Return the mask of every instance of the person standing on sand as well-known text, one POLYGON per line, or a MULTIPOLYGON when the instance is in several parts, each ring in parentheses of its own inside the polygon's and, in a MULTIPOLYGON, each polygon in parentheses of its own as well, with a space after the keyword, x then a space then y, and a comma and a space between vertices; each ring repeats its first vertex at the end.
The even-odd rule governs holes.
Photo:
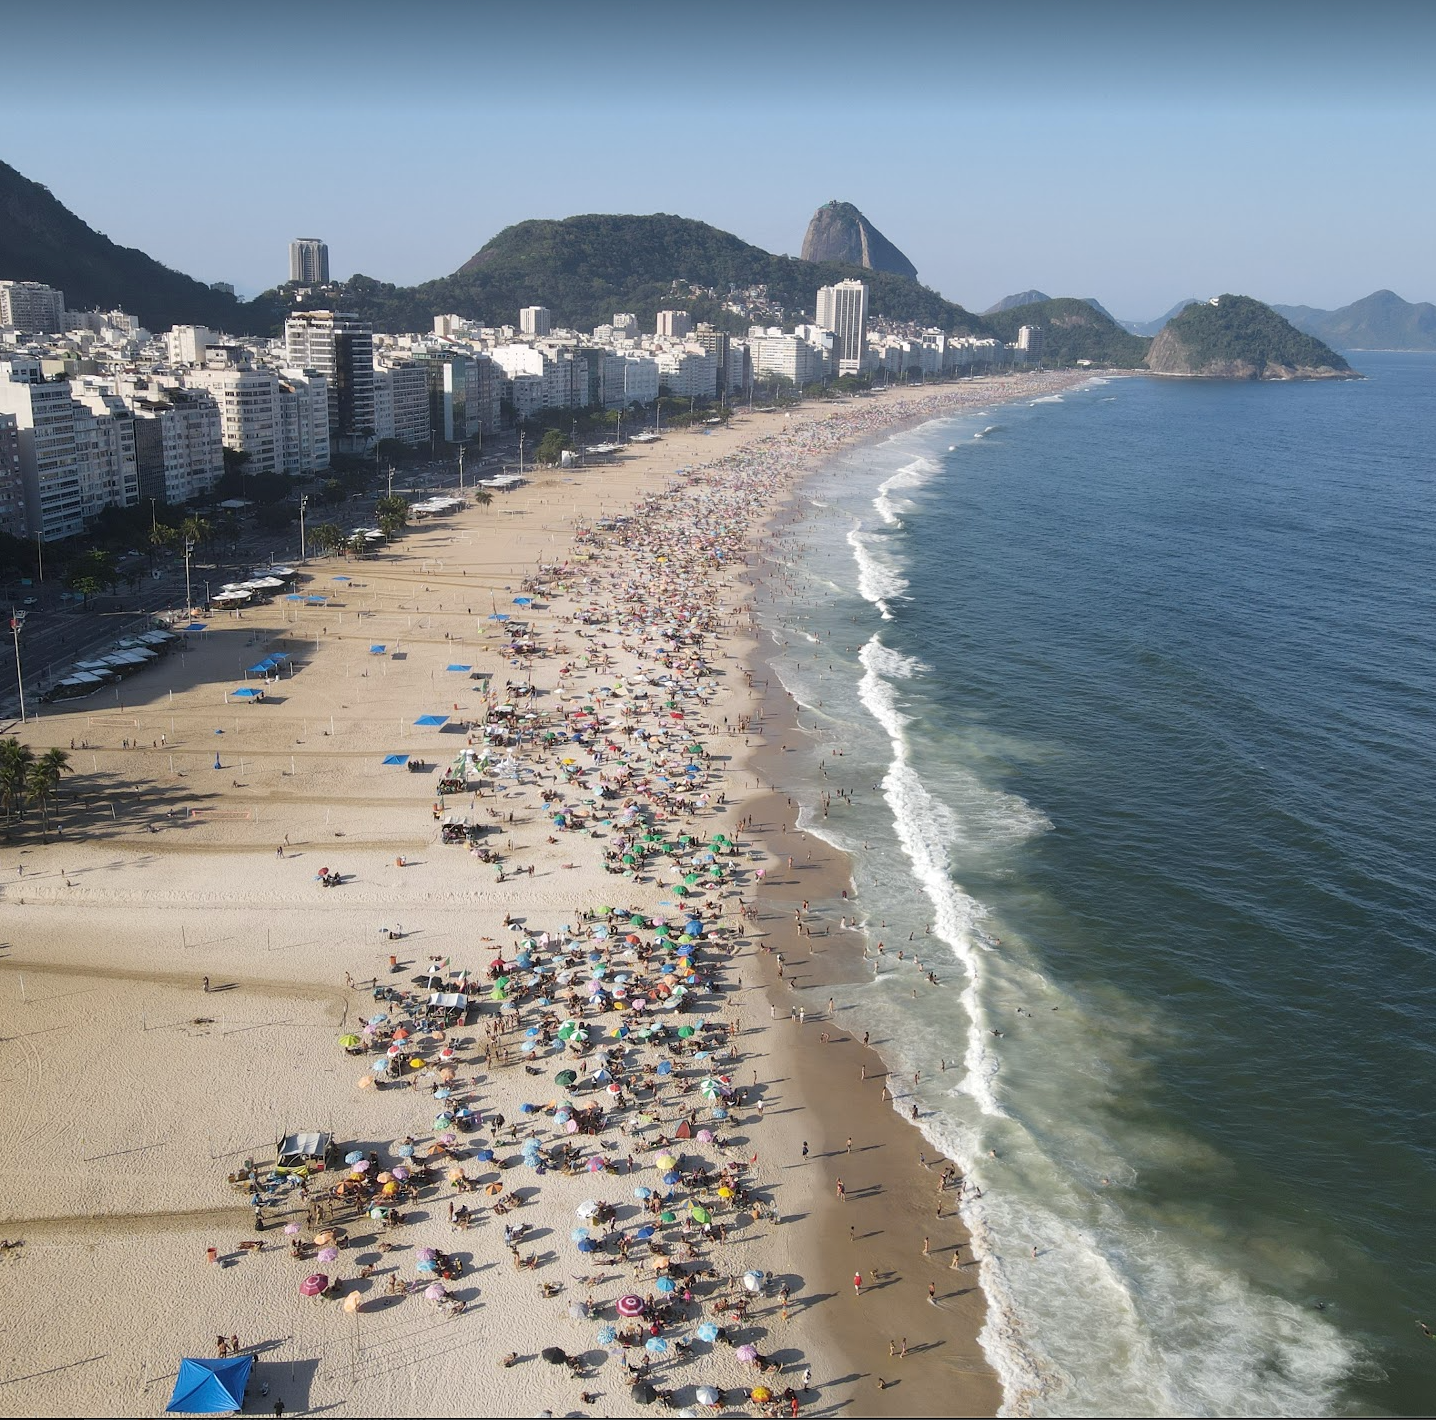
POLYGON ((853 1282, 855 1292, 855 1296, 860 1296, 863 1282, 862 1276, 860 1272, 855 1272, 853 1282))
POLYGON ((846 1201, 845 1186, 843 1181, 840 1176, 836 1181, 835 1192, 836 1196, 839 1201, 846 1201))

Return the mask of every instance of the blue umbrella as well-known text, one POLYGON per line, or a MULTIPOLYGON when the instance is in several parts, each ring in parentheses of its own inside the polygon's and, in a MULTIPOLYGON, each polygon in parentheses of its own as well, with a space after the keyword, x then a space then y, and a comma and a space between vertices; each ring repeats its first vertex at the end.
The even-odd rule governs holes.
POLYGON ((616 1329, 611 1326, 605 1326, 600 1329, 597 1336, 597 1340, 600 1345, 606 1347, 615 1343, 617 1336, 616 1329))
POLYGON ((407 1158, 413 1156, 415 1152, 415 1146, 407 1143, 398 1145, 395 1151, 399 1156, 407 1158))
POLYGON ((588 1240, 589 1234, 587 1228, 576 1228, 571 1231, 570 1235, 571 1241, 580 1242, 588 1240))
POLYGON ((667 1076, 671 1074, 672 1070, 672 1063, 667 1060, 662 1060, 657 1067, 657 1073, 661 1076, 667 1076))
POLYGON ((388 1069, 389 1062, 385 1059, 380 1059, 373 1062, 371 1069, 374 1074, 382 1073, 388 1069))
POLYGON ((636 1239, 642 1241, 651 1238, 654 1234, 655 1230, 653 1226, 649 1225, 645 1225, 637 1230, 635 1235, 636 1239))
POLYGON ((671 1294, 677 1290, 677 1285, 671 1278, 665 1277, 660 1277, 657 1281, 655 1285, 657 1291, 663 1294, 671 1294))
POLYGON ((640 1200, 647 1200, 651 1195, 651 1190, 646 1187, 639 1186, 633 1189, 633 1195, 640 1200))
POLYGON ((344 1156, 344 1162, 348 1164, 354 1164, 363 1160, 366 1156, 364 1152, 356 1149, 351 1151, 344 1156))
POLYGON ((645 1343, 645 1349, 652 1354, 664 1354, 668 1349, 668 1343, 666 1339, 661 1337, 650 1337, 645 1343))
POLYGON ((488 1149, 479 1149, 475 1155, 476 1159, 483 1162, 489 1162, 493 1160, 495 1156, 493 1151, 488 1149))
POLYGON ((439 1271, 439 1264, 436 1260, 428 1259, 418 1261, 417 1270, 424 1273, 435 1273, 439 1271))
POLYGON ((671 1171, 663 1175, 663 1182, 667 1185, 672 1186, 681 1182, 681 1175, 675 1171, 671 1171))
POLYGON ((587 1254, 596 1251, 596 1244, 590 1240, 581 1241, 577 1246, 577 1250, 581 1253, 587 1254))
POLYGON ((697 1335, 699 1339, 707 1343, 716 1342, 719 1328, 713 1323, 709 1322, 702 1322, 697 1329, 697 1335))

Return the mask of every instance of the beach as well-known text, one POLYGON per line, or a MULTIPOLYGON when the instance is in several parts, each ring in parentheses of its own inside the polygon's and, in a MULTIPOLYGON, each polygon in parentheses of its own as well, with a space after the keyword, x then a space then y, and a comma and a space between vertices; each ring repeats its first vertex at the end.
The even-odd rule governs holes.
POLYGON ((248 1409, 372 1414, 631 1413, 666 1395, 676 1407, 994 1414, 1003 1398, 976 1342, 986 1310, 960 1214, 961 1187, 904 1117, 910 1108, 860 1021, 828 1010, 828 986, 862 978, 866 944, 843 855, 796 828, 781 762, 794 713, 763 664, 752 607, 764 593, 761 548, 799 478, 836 450, 908 423, 1062 389, 1087 376, 1055 373, 980 380, 736 418, 728 429, 676 432, 601 469, 536 471, 527 487, 420 525, 375 558, 309 560, 302 586, 323 604, 276 602, 210 618, 156 666, 8 733, 71 754, 56 836, 33 826, 0 847, 0 998, 5 1005, 0 1221, 12 1321, 0 1339, 0 1414, 147 1414, 165 1407, 181 1356, 253 1355, 248 1409), (333 1135, 329 1164, 275 1175, 276 1143, 302 1131, 333 1135))

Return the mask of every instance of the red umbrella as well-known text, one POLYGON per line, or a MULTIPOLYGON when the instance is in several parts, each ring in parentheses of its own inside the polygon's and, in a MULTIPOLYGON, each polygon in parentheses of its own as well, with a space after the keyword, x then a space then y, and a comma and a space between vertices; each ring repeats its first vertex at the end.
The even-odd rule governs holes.
POLYGON ((635 1294, 626 1294, 618 1298, 615 1305, 620 1316, 627 1317, 636 1317, 643 1314, 644 1308, 644 1301, 635 1294))
POLYGON ((299 1289, 302 1296, 312 1297, 319 1295, 329 1287, 329 1279, 327 1275, 317 1273, 309 1276, 301 1283, 299 1289))

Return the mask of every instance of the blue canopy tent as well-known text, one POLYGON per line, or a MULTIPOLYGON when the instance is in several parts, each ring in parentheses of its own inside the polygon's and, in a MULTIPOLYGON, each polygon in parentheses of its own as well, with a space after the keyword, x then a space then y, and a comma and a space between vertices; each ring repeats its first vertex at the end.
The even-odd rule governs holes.
POLYGON ((446 671, 451 672, 470 672, 473 666, 466 664, 459 664, 450 664, 446 666, 446 671))
POLYGON ((375 655, 381 655, 385 653, 387 647, 383 644, 372 644, 369 648, 369 653, 375 655))
POLYGON ((508 614, 493 613, 487 617, 487 620, 492 621, 505 622, 510 619, 508 614))
POLYGON ((528 606, 532 605, 533 599, 527 596, 518 596, 513 598, 513 604, 519 606, 528 606))
POLYGON ((221 1414, 237 1412, 243 1408, 245 1390, 254 1361, 253 1355, 245 1354, 236 1357, 220 1358, 181 1358, 172 1397, 166 1407, 166 1413, 221 1414))
POLYGON ((292 593, 286 595, 284 599, 289 602, 301 602, 305 600, 304 594, 292 593))
POLYGON ((348 583, 352 580, 350 577, 343 575, 336 575, 331 578, 331 580, 337 583, 348 583))
POLYGON ((305 604, 312 605, 323 605, 327 604, 327 597, 320 595, 310 595, 303 598, 305 604))
POLYGON ((274 668, 274 663, 270 660, 266 659, 247 668, 246 673, 263 675, 274 668))
POLYGON ((250 687, 243 687, 232 690, 230 694, 232 697, 252 700, 263 697, 263 691, 259 689, 250 687))
POLYGON ((388 754, 382 761, 383 766, 404 766, 409 762, 410 756, 406 754, 396 754, 388 754))
POLYGON ((207 624, 201 622, 195 621, 188 624, 184 629, 186 631, 203 631, 207 628, 207 624))
POLYGON ((440 728, 448 723, 449 716, 426 714, 421 716, 413 723, 417 726, 422 727, 440 728))

